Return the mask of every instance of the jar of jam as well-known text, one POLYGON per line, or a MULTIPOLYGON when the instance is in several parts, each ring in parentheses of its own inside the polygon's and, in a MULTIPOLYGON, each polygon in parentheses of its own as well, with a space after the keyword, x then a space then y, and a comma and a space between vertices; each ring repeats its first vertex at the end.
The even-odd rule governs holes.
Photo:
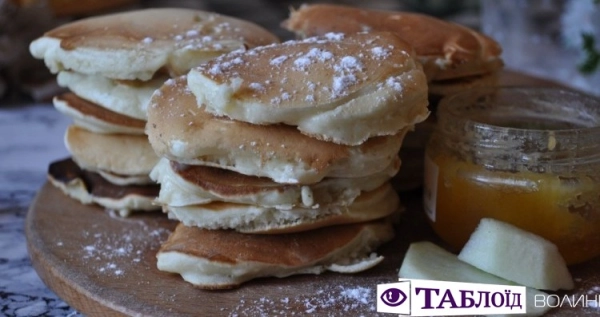
POLYGON ((426 146, 425 161, 424 207, 434 231, 451 246, 459 250, 466 242, 482 217, 492 218, 507 222, 539 235, 555 243, 568 264, 578 263, 600 255, 600 101, 580 93, 552 88, 517 87, 496 87, 465 91, 441 100, 438 111, 438 124, 426 146))

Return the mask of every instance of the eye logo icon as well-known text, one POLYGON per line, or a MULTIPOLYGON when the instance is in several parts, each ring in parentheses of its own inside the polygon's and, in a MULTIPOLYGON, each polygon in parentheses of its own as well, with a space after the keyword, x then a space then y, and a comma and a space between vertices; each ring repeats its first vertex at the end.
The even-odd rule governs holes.
POLYGON ((412 303, 411 294, 411 280, 400 280, 399 282, 393 283, 381 284, 377 285, 377 312, 390 313, 402 315, 411 315, 411 307, 412 303))
POLYGON ((395 307, 403 304, 406 300, 407 299, 407 295, 401 290, 396 288, 390 288, 388 289, 382 293, 380 298, 384 304, 389 305, 387 306, 395 307))

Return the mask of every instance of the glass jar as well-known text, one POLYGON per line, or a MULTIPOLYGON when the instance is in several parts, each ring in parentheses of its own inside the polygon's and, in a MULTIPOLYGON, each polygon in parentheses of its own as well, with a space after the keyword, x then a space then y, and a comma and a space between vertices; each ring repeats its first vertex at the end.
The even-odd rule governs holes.
POLYGON ((497 87, 466 91, 442 100, 438 110, 438 124, 426 148, 424 203, 426 213, 435 232, 444 240, 458 250, 464 245, 482 217, 493 218, 510 223, 541 236, 555 243, 569 265, 600 255, 600 101, 580 93, 549 88, 517 87, 497 87))

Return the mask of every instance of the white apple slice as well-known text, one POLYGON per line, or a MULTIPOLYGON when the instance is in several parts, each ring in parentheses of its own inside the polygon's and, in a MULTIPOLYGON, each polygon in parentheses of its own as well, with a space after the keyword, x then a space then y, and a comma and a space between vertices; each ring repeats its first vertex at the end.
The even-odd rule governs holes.
MULTIPOLYGON (((399 272, 399 278, 416 279, 420 279, 475 283, 506 285, 517 285, 516 283, 506 280, 483 271, 464 262, 459 260, 457 256, 434 244, 426 241, 411 244, 405 256, 399 272)), ((526 293, 526 310, 528 316, 540 316, 556 305, 557 300, 545 293, 527 286, 526 293), (535 301, 536 295, 542 295, 548 300, 547 305, 542 305, 536 306, 535 301)))
POLYGON ((574 288, 574 282, 563 258, 554 244, 539 236, 516 227, 510 224, 489 218, 483 218, 458 256, 459 259, 482 270, 522 285, 539 289, 555 291, 559 289, 569 290, 574 288))

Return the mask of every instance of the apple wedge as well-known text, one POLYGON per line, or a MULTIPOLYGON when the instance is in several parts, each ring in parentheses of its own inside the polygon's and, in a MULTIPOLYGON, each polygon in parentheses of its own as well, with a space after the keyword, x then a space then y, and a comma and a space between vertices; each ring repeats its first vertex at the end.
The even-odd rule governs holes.
POLYGON ((458 256, 459 259, 482 270, 522 285, 538 289, 555 291, 561 289, 569 290, 574 288, 574 282, 563 258, 554 244, 539 236, 504 222, 488 218, 483 218, 458 256))
MULTIPOLYGON (((457 256, 434 244, 426 241, 411 244, 405 256, 399 272, 399 278, 416 279, 420 279, 475 283, 506 285, 517 285, 516 283, 506 280, 483 271, 464 262, 458 259, 457 256)), ((526 293, 526 310, 528 316, 540 316, 556 305, 556 300, 545 293, 527 286, 526 293), (535 295, 542 295, 549 300, 548 305, 540 305, 538 308, 535 304, 535 295)))

